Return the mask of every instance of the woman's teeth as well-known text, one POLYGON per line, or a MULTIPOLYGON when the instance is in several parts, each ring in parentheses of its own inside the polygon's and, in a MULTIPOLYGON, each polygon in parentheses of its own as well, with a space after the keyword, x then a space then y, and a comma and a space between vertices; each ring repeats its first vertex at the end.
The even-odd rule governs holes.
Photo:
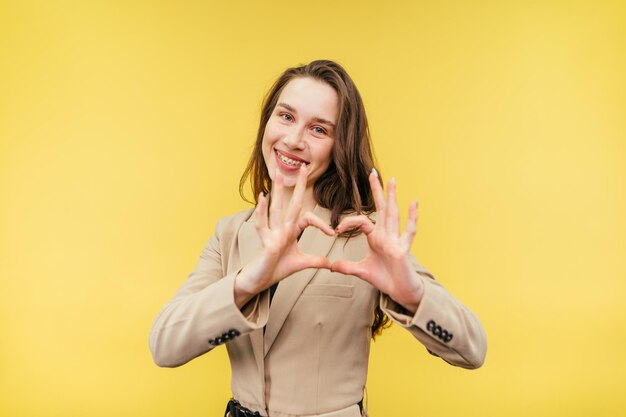
POLYGON ((305 163, 301 161, 296 161, 289 158, 283 155, 279 152, 277 152, 277 154, 280 160, 284 163, 288 165, 295 166, 300 166, 305 165, 305 163))

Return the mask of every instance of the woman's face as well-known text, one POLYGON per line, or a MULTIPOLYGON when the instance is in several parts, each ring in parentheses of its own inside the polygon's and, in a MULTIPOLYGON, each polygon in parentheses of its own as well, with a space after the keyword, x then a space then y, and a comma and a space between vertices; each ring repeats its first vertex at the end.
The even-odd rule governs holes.
POLYGON ((284 184, 288 187, 294 187, 300 165, 305 165, 308 173, 307 186, 312 186, 315 182, 326 170, 330 164, 338 115, 338 97, 334 89, 326 83, 306 77, 292 79, 283 89, 272 114, 265 127, 262 146, 265 163, 272 181, 274 181, 276 168, 282 173, 285 179, 284 184))

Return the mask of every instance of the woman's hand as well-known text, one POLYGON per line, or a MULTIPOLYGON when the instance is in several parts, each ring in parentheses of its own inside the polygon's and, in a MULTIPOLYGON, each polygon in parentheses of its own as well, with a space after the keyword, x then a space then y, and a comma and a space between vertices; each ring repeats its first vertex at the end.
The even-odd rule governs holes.
POLYGON ((386 200, 376 171, 374 169, 368 178, 374 196, 377 213, 376 225, 365 215, 345 217, 335 230, 338 235, 352 228, 359 228, 367 237, 369 248, 368 256, 357 262, 343 260, 335 261, 331 267, 332 271, 354 275, 368 282, 413 313, 415 312, 423 295, 423 284, 419 276, 411 267, 408 257, 411 245, 416 232, 417 218, 417 201, 410 204, 408 221, 405 231, 399 236, 399 216, 396 195, 396 186, 394 178, 388 183, 386 200))
POLYGON ((248 264, 242 269, 235 279, 235 302, 240 308, 255 295, 273 284, 298 271, 309 268, 323 268, 330 269, 331 263, 326 257, 304 254, 298 249, 297 242, 298 237, 307 226, 315 226, 330 236, 334 235, 334 230, 321 219, 310 212, 300 215, 307 181, 306 167, 302 166, 299 171, 297 181, 288 207, 283 210, 284 178, 278 169, 275 174, 271 202, 268 215, 268 200, 263 194, 259 196, 256 213, 256 227, 263 245, 261 252, 248 264))

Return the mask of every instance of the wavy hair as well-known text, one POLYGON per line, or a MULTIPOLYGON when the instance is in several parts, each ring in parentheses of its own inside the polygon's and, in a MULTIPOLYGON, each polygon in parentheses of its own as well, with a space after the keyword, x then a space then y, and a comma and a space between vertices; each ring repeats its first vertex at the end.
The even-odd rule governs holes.
MULTIPOLYGON (((369 214, 375 211, 375 205, 368 178, 371 171, 375 166, 366 114, 363 102, 355 84, 342 66, 330 60, 316 60, 305 65, 289 68, 282 73, 272 86, 263 101, 259 126, 253 151, 240 180, 239 193, 244 200, 256 205, 260 193, 269 194, 271 190, 271 180, 263 156, 262 145, 265 128, 273 112, 279 97, 285 86, 295 78, 308 77, 325 83, 334 89, 338 96, 339 114, 334 136, 334 144, 332 152, 332 160, 327 170, 314 183, 314 198, 319 205, 331 211, 331 225, 334 229, 338 225, 341 216, 348 213, 369 214), (249 177, 254 202, 246 198, 244 190, 249 177)), ((388 318, 377 305, 372 328, 373 338, 391 324, 388 318)))

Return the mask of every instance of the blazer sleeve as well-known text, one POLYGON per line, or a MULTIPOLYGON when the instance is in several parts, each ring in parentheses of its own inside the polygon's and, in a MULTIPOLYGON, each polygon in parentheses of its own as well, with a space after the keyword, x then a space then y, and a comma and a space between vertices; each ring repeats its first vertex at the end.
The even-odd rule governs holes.
POLYGON ((216 231, 206 245, 195 268, 173 298, 162 309, 154 320, 149 336, 149 346, 155 363, 162 367, 177 367, 234 338, 251 332, 266 325, 269 314, 269 304, 268 291, 264 291, 252 299, 240 310, 234 302, 234 280, 239 270, 225 274, 222 251, 230 249, 230 242, 225 242, 227 235, 236 233, 232 230, 226 232, 231 225, 225 225, 221 219, 216 226, 216 231))
POLYGON ((390 317, 392 321, 405 328, 426 347, 430 353, 441 358, 450 364, 469 369, 479 368, 484 363, 487 347, 486 334, 478 317, 468 308, 452 295, 422 266, 418 263, 414 256, 410 254, 410 261, 424 284, 424 294, 415 314, 412 314, 385 294, 381 293, 380 298, 381 310, 390 317))

